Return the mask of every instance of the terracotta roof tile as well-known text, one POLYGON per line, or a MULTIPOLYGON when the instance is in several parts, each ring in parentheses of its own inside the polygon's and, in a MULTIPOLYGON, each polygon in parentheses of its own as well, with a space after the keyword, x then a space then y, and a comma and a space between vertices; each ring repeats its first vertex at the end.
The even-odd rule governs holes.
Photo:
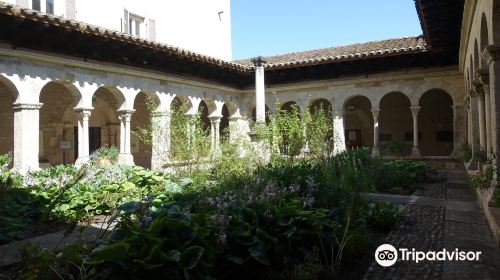
MULTIPOLYGON (((309 64, 318 64, 340 60, 354 60, 356 59, 390 55, 423 51, 427 51, 427 45, 423 36, 407 37, 392 39, 353 44, 349 45, 297 52, 279 55, 263 57, 266 68, 279 68, 298 65, 309 64)), ((233 61, 251 68, 253 65, 250 59, 233 61)))

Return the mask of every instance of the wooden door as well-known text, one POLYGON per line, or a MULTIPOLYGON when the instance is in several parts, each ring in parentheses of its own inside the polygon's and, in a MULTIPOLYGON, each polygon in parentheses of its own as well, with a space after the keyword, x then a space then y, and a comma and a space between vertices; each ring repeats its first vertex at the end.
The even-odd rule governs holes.
POLYGON ((347 148, 353 148, 360 147, 362 146, 362 142, 361 131, 360 129, 350 129, 345 131, 345 135, 346 143, 347 148))

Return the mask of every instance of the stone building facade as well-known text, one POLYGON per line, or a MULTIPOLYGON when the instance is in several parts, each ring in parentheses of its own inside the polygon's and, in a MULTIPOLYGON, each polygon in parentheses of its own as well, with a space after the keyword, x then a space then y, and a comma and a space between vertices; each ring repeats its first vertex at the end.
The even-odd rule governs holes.
POLYGON ((334 134, 338 140, 335 150, 367 145, 375 154, 390 155, 385 148, 390 143, 401 143, 404 157, 447 159, 457 157, 463 142, 472 144, 473 149, 487 148, 494 160, 498 149, 497 133, 496 80, 496 18, 498 1, 446 1, 416 0, 416 6, 425 34, 421 36, 393 39, 269 57, 256 60, 227 61, 109 29, 38 12, 0 2, 0 60, 0 153, 14 152, 14 168, 25 171, 58 164, 86 162, 91 151, 103 146, 119 147, 121 163, 161 168, 167 160, 159 155, 169 154, 170 141, 169 134, 153 142, 153 147, 140 142, 132 133, 150 122, 145 100, 154 99, 158 105, 154 117, 168 133, 172 103, 177 100, 186 105, 191 116, 203 108, 204 116, 210 123, 212 148, 217 150, 220 130, 228 128, 231 139, 248 139, 253 120, 263 122, 266 110, 274 111, 277 98, 285 107, 295 103, 302 113, 312 104, 320 103, 332 110, 334 134))

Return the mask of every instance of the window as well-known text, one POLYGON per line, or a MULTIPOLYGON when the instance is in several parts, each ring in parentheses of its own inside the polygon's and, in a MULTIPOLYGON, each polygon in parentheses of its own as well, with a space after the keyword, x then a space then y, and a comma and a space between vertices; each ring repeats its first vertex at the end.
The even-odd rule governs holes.
POLYGON ((54 14, 54 0, 46 0, 46 13, 53 14, 54 14))
POLYGON ((144 20, 144 18, 131 14, 129 14, 128 28, 128 32, 129 34, 134 36, 141 37, 141 30, 143 26, 144 20))
POLYGON ((38 0, 32 0, 31 5, 31 7, 33 10, 45 12, 49 14, 54 14, 54 0, 44 0, 46 1, 38 0))
POLYGON ((34 10, 41 11, 41 0, 32 0, 32 9, 34 10))

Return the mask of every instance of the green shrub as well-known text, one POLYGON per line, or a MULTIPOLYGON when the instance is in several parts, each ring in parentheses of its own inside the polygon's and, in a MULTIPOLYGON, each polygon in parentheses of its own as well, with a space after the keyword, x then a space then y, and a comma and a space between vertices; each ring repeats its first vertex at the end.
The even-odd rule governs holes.
POLYGON ((437 174, 436 170, 431 166, 419 161, 405 160, 396 160, 385 162, 377 166, 376 179, 375 186, 377 190, 396 193, 405 193, 412 192, 421 184, 429 180, 433 175, 437 174))
POLYGON ((483 189, 487 189, 491 187, 491 182, 493 179, 494 172, 492 167, 489 167, 483 171, 481 171, 476 174, 470 175, 469 179, 471 184, 474 188, 483 189))
POLYGON ((472 150, 470 145, 464 141, 461 145, 460 148, 460 157, 462 161, 467 163, 468 161, 469 163, 472 158, 472 150))

